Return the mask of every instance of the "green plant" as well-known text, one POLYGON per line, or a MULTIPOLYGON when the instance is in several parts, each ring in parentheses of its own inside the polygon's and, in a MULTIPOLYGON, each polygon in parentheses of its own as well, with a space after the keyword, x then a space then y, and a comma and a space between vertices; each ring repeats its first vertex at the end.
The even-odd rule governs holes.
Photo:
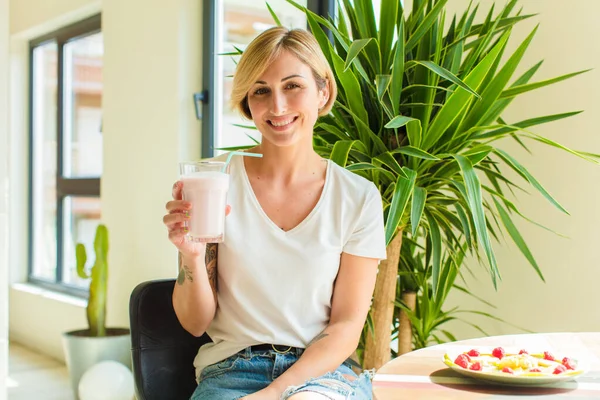
MULTIPOLYGON (((577 115, 579 111, 544 116, 508 123, 501 115, 516 96, 579 75, 581 71, 538 82, 530 82, 543 62, 536 63, 515 80, 513 76, 535 34, 536 27, 501 64, 514 24, 532 16, 513 11, 518 0, 511 0, 495 16, 493 5, 482 24, 474 24, 478 8, 469 6, 460 18, 454 16, 446 27, 446 0, 414 0, 411 12, 406 15, 399 0, 381 0, 381 14, 377 20, 370 0, 339 0, 337 20, 320 17, 291 0, 286 1, 305 12, 311 29, 335 73, 340 94, 330 114, 320 119, 315 128, 314 147, 321 155, 370 180, 379 188, 384 203, 388 259, 380 264, 373 304, 363 337, 365 367, 379 367, 389 359, 394 307, 397 291, 409 288, 407 274, 399 274, 399 268, 416 268, 408 264, 406 252, 400 250, 407 238, 421 246, 427 258, 425 279, 413 282, 421 295, 422 306, 439 312, 432 320, 444 320, 441 307, 449 289, 448 274, 458 273, 465 252, 474 254, 487 269, 496 288, 500 276, 491 241, 506 231, 542 280, 544 275, 512 219, 519 216, 528 220, 511 200, 515 189, 522 189, 506 172, 510 170, 538 191, 561 212, 567 212, 514 156, 496 145, 502 139, 512 139, 529 151, 526 140, 544 143, 595 163, 598 155, 569 149, 530 130, 534 126, 577 115)), ((416 323, 415 311, 405 307, 416 323)))
POLYGON ((77 273, 83 279, 91 279, 89 289, 89 298, 86 311, 90 336, 106 336, 106 307, 107 291, 108 269, 108 231, 105 225, 100 224, 97 228, 94 243, 94 249, 96 258, 89 274, 85 272, 85 265, 87 261, 87 254, 84 244, 78 243, 76 247, 77 273))
MULTIPOLYGON (((494 305, 483 299, 474 295, 463 285, 459 283, 464 257, 468 251, 466 243, 457 252, 457 257, 450 257, 450 252, 444 251, 442 255, 437 297, 433 295, 432 276, 432 256, 426 250, 432 246, 421 246, 404 233, 399 270, 399 281, 396 297, 396 316, 401 309, 410 322, 412 347, 418 349, 434 344, 439 344, 448 341, 456 341, 455 336, 443 326, 450 321, 460 321, 472 327, 485 336, 489 336, 487 332, 478 325, 469 320, 467 316, 482 316, 511 326, 523 331, 530 331, 509 323, 489 313, 477 310, 467 309, 462 309, 456 306, 447 310, 443 309, 447 297, 452 290, 458 290, 474 298, 486 306, 495 309, 494 305), (402 299, 402 295, 408 293, 414 293, 414 307, 409 307, 402 299)), ((392 332, 392 339, 399 339, 399 330, 401 322, 395 321, 395 328, 392 332)), ((392 354, 397 356, 400 351, 392 349, 392 354)))

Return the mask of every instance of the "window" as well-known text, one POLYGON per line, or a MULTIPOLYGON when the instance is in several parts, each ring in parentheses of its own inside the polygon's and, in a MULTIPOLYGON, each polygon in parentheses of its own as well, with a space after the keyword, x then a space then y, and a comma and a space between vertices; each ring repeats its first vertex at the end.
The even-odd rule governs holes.
POLYGON ((100 193, 100 179, 102 172, 102 138, 101 111, 102 93, 103 39, 101 31, 101 19, 98 15, 46 35, 30 42, 30 186, 29 281, 74 294, 85 295, 89 281, 79 279, 76 272, 75 243, 84 243, 88 251, 88 263, 94 262, 93 243, 96 228, 101 218, 100 193))
MULTIPOLYGON (((265 2, 242 2, 231 0, 205 0, 205 35, 208 45, 204 50, 204 84, 205 90, 204 94, 203 119, 202 157, 210 157, 221 152, 217 149, 251 144, 260 138, 255 130, 245 126, 253 126, 252 122, 244 119, 229 107, 229 98, 231 91, 232 77, 237 57, 222 55, 226 53, 235 52, 236 48, 245 49, 252 39, 265 30, 275 25, 265 2)), ((273 0, 268 3, 284 26, 291 28, 308 28, 305 14, 284 0, 273 0)), ((297 3, 310 9, 314 12, 325 16, 334 15, 335 7, 335 0, 296 0, 297 3)))

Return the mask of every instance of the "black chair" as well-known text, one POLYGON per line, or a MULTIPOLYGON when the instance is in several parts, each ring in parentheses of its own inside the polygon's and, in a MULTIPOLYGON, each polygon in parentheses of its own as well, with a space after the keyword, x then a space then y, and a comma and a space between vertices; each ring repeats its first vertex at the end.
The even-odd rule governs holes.
POLYGON ((205 334, 198 338, 185 331, 178 320, 172 305, 172 296, 175 280, 158 280, 140 283, 133 291, 130 298, 130 324, 132 347, 132 363, 136 394, 138 400, 188 400, 191 396, 196 387, 195 376, 193 361, 200 346, 205 343, 210 342, 210 338, 205 334))

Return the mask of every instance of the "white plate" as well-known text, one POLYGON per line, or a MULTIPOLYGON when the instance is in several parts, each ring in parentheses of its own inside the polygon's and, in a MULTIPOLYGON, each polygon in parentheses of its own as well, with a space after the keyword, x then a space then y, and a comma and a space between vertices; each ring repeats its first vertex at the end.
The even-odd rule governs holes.
MULTIPOLYGON (((585 373, 586 369, 581 362, 577 361, 577 369, 573 370, 569 370, 560 374, 552 375, 545 374, 529 373, 526 375, 510 374, 498 371, 474 371, 466 369, 454 364, 453 360, 462 353, 458 352, 454 354, 446 353, 442 361, 450 368, 460 374, 474 379, 503 384, 507 385, 524 386, 536 386, 547 385, 571 380, 585 373)), ((487 352, 481 351, 482 355, 487 352)))

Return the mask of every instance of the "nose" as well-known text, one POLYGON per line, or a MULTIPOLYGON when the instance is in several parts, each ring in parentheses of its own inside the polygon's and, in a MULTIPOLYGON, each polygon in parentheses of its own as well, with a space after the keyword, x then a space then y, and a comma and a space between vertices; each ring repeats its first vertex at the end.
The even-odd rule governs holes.
POLYGON ((284 115, 287 110, 287 101, 285 96, 282 92, 278 91, 273 91, 272 95, 271 110, 272 115, 284 115))

